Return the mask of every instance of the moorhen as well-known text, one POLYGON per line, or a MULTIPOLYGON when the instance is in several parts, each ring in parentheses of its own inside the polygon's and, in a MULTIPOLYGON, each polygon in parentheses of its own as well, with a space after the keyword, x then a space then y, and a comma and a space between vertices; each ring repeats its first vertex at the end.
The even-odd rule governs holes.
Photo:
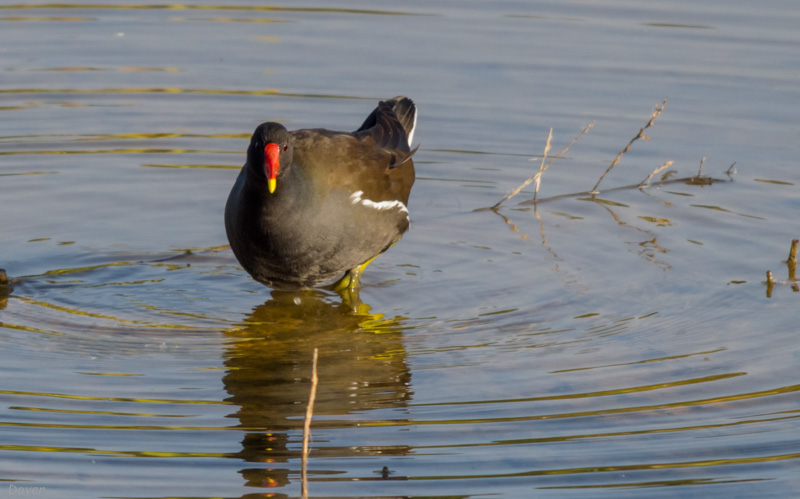
POLYGON ((333 286, 337 291, 356 290, 361 273, 368 263, 397 242, 409 226, 407 203, 415 177, 411 145, 416 121, 416 107, 410 99, 399 96, 378 105, 355 132, 339 132, 320 129, 302 129, 289 132, 283 125, 273 122, 263 123, 256 128, 247 151, 247 159, 230 193, 225 210, 226 233, 234 254, 243 267, 255 280, 277 289, 298 289, 321 284, 345 273, 333 286))

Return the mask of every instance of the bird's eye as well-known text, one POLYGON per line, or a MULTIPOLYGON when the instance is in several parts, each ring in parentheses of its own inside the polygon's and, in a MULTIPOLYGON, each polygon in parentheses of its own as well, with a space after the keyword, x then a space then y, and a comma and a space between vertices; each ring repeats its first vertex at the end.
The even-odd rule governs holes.
POLYGON ((283 150, 284 152, 288 151, 288 144, 284 144, 283 146, 283 150))

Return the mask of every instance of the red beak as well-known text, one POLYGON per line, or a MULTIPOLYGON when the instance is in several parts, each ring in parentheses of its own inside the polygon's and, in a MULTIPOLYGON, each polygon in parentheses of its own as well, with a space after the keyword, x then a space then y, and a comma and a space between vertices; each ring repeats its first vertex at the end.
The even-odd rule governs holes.
POLYGON ((265 174, 268 180, 268 184, 269 192, 272 193, 276 190, 276 179, 279 171, 280 161, 280 147, 274 143, 268 143, 265 147, 265 161, 264 168, 265 174))

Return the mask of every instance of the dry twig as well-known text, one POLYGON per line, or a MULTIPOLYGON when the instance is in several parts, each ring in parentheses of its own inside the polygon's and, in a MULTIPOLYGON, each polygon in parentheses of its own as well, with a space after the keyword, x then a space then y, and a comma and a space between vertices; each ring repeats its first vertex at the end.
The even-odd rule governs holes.
POLYGON ((639 188, 641 189, 647 185, 651 178, 663 170, 667 168, 673 164, 673 161, 668 161, 664 163, 664 164, 657 168, 646 178, 639 184, 639 188))
POLYGON ((706 159, 705 157, 701 157, 703 158, 701 159, 698 172, 696 176, 699 177, 703 176, 702 175, 702 169, 706 159))
POLYGON ((796 277, 797 259, 798 244, 800 243, 799 239, 792 239, 789 256, 785 263, 787 264, 788 270, 788 281, 775 281, 771 271, 767 270, 766 272, 767 298, 771 297, 774 285, 776 284, 780 285, 789 284, 793 292, 800 292, 800 283, 796 277))
POLYGON ((307 465, 309 453, 309 443, 311 419, 312 419, 318 381, 317 368, 318 350, 316 347, 313 352, 312 365, 311 385, 308 405, 306 411, 303 428, 301 467, 302 499, 308 499, 307 480, 307 465))
POLYGON ((536 189, 534 195, 534 201, 538 193, 538 189, 540 184, 541 175, 548 169, 551 164, 563 154, 567 152, 570 147, 583 135, 589 130, 595 126, 595 122, 593 122, 588 125, 566 146, 557 154, 551 157, 549 162, 545 164, 545 160, 549 151, 552 137, 552 128, 551 128, 545 148, 545 152, 542 160, 542 164, 538 172, 524 182, 517 188, 494 205, 490 209, 495 210, 504 202, 516 195, 525 187, 535 180, 536 182, 536 189))
POLYGON ((772 295, 774 283, 774 280, 772 274, 770 270, 766 270, 766 277, 767 281, 766 282, 767 286, 766 293, 767 298, 770 298, 772 295))
POLYGON ((602 181, 619 161, 623 155, 629 151, 632 145, 636 140, 641 139, 649 142, 649 138, 643 133, 646 129, 653 125, 654 121, 661 113, 665 107, 667 102, 666 96, 661 105, 656 105, 655 109, 646 125, 640 129, 638 133, 616 157, 609 167, 607 169, 601 176, 595 185, 591 190, 592 194, 597 194, 597 189, 602 181))
POLYGON ((798 243, 800 243, 800 240, 794 238, 791 243, 790 252, 789 257, 787 263, 790 263, 792 265, 796 265, 797 261, 797 257, 798 243))
POLYGON ((552 126, 549 131, 548 139, 547 139, 539 171, 535 176, 534 174, 535 179, 534 200, 537 198, 538 192, 540 185, 541 181, 541 177, 545 169, 545 163, 551 146, 552 134, 552 126))

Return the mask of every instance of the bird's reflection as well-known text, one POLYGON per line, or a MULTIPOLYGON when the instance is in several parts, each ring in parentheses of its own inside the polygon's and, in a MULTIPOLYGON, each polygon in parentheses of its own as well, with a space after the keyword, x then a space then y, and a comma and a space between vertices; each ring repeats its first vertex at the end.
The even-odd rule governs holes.
MULTIPOLYGON (((296 473, 279 464, 294 458, 299 469, 299 441, 306 404, 308 400, 313 348, 319 348, 319 383, 314 411, 315 417, 347 414, 382 408, 403 407, 410 398, 410 376, 402 340, 403 320, 399 318, 388 319, 370 312, 368 305, 360 304, 356 309, 319 289, 297 292, 272 291, 272 299, 254 309, 241 326, 229 331, 224 386, 230 396, 227 400, 239 407, 230 417, 238 418, 244 433, 241 450, 237 457, 249 462, 276 463, 275 467, 250 468, 242 470, 247 485, 258 487, 279 487, 287 484, 296 473)), ((315 419, 311 429, 327 424, 336 427, 356 423, 315 419)), ((406 454, 407 448, 380 449, 380 455, 406 454)), ((369 450, 350 448, 336 454, 370 454, 369 450)))
POLYGON ((4 309, 7 305, 8 297, 13 290, 13 281, 9 279, 4 269, 0 269, 0 310, 4 309))

